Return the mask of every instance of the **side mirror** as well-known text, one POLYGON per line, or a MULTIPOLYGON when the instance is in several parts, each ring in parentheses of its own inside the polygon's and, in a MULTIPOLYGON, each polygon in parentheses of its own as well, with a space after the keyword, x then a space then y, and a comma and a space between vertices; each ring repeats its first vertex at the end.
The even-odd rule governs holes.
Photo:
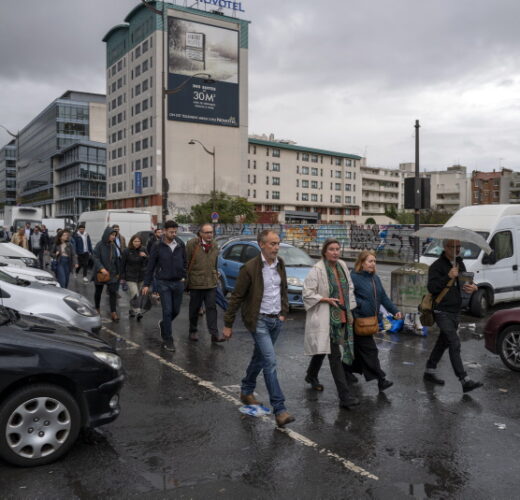
POLYGON ((487 255, 485 254, 482 259, 482 264, 492 265, 496 264, 497 261, 495 251, 494 253, 494 249, 490 254, 487 255))

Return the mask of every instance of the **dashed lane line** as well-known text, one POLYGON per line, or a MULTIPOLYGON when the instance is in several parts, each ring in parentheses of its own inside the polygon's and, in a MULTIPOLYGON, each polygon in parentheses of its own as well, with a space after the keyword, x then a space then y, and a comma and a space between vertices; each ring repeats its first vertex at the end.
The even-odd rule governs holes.
MULTIPOLYGON (((111 335, 123 341, 135 349, 140 349, 147 355, 201 386, 233 404, 237 406, 242 406, 243 404, 239 399, 229 394, 212 383, 186 370, 178 365, 167 360, 157 354, 122 336, 103 325, 102 329, 111 335)), ((358 466, 349 460, 326 448, 321 448, 318 443, 291 429, 276 427, 277 430, 284 433, 295 441, 305 446, 316 449, 320 453, 340 463, 346 469, 363 477, 379 481, 379 477, 358 466)), ((261 419, 265 422, 273 423, 268 416, 255 417, 261 419)))

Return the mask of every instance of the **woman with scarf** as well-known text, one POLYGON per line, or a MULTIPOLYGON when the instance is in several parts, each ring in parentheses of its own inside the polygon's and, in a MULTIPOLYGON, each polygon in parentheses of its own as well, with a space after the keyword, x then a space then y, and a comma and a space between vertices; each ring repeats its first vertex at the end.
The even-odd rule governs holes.
MULTIPOLYGON (((354 284, 357 307, 354 313, 354 318, 368 318, 376 316, 379 321, 379 309, 382 304, 396 319, 400 319, 402 315, 388 297, 379 278, 376 274, 376 259, 374 251, 364 250, 359 254, 354 267, 355 271, 351 275, 354 284)), ((394 384, 386 378, 386 374, 381 368, 378 356, 378 348, 372 335, 356 335, 356 326, 354 326, 354 349, 355 359, 349 370, 364 375, 366 381, 377 379, 379 391, 384 391, 394 384)))
POLYGON ((118 232, 111 227, 107 227, 104 232, 101 240, 96 245, 93 252, 93 258, 94 262, 93 271, 93 278, 95 285, 95 296, 94 298, 96 310, 100 313, 101 296, 105 284, 107 287, 112 321, 119 322, 119 317, 116 310, 117 302, 117 295, 120 277, 120 259, 117 254, 116 247, 114 241, 118 232))
POLYGON ((71 243, 70 238, 70 232, 68 229, 64 229, 57 234, 54 244, 50 252, 52 258, 56 260, 56 279, 62 288, 67 288, 69 283, 70 273, 73 269, 78 267, 77 256, 74 247, 71 243))
POLYGON ((352 328, 353 318, 351 310, 356 307, 353 284, 347 266, 340 258, 340 242, 335 239, 327 239, 323 245, 321 252, 322 258, 311 270, 305 279, 303 291, 303 301, 307 313, 305 327, 304 346, 305 354, 312 356, 305 379, 315 390, 322 391, 323 387, 319 381, 318 376, 324 357, 328 355, 331 370, 340 401, 340 407, 349 409, 359 404, 359 399, 351 395, 348 384, 349 374, 347 367, 354 359, 353 332, 352 328), (340 345, 343 349, 342 355, 340 345))

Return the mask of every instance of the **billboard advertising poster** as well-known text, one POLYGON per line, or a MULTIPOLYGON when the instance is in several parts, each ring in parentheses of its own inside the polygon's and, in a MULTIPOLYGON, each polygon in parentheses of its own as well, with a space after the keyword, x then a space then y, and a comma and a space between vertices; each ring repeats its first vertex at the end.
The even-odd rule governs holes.
POLYGON ((238 31, 172 17, 168 17, 168 89, 174 89, 189 81, 178 93, 168 95, 168 120, 184 121, 234 127, 239 127, 239 35, 238 31), (193 76, 199 73, 211 74, 212 83, 208 83, 204 76, 193 76))

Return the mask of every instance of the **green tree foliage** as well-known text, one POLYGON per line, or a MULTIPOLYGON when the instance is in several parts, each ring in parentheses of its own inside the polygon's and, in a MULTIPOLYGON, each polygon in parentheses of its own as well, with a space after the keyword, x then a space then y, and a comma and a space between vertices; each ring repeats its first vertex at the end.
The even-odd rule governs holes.
POLYGON ((394 205, 390 205, 385 211, 385 215, 390 218, 393 219, 397 220, 398 213, 394 205))
MULTIPOLYGON (((420 224, 436 224, 443 225, 453 214, 448 212, 436 210, 420 210, 420 224)), ((404 210, 397 213, 395 219, 401 224, 414 224, 414 211, 404 211, 404 210)))
POLYGON ((365 224, 376 224, 376 222, 374 218, 370 217, 365 220, 365 224))
MULTIPOLYGON (((247 201, 247 199, 242 197, 234 197, 222 192, 217 192, 215 196, 215 210, 219 215, 218 223, 234 223, 238 221, 246 223, 254 223, 257 219, 254 204, 247 201)), ((193 206, 191 211, 192 221, 196 224, 201 224, 210 221, 213 210, 213 200, 211 199, 203 203, 193 206)))
POLYGON ((180 214, 175 217, 175 221, 179 224, 189 224, 193 222, 193 220, 191 214, 180 214))

